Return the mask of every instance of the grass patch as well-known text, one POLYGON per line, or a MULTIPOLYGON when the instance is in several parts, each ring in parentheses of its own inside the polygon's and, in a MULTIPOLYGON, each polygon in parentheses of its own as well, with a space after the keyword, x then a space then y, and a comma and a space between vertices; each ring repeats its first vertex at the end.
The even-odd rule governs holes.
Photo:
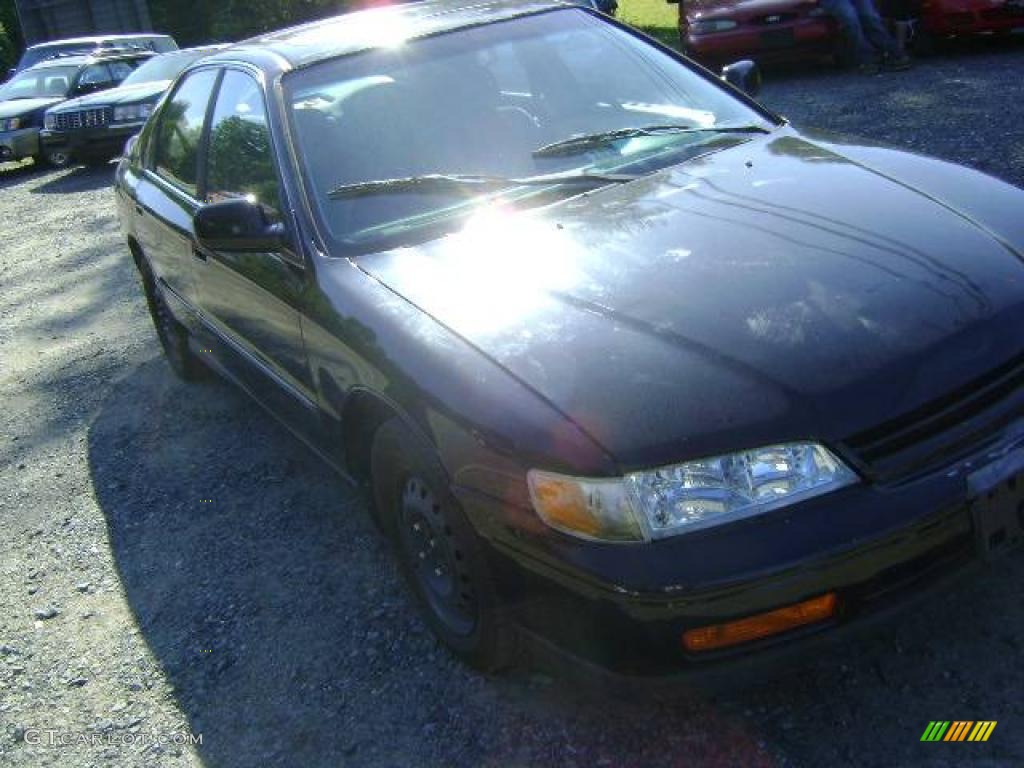
POLYGON ((623 21, 645 32, 665 44, 678 49, 678 6, 662 0, 619 0, 618 18, 623 21))

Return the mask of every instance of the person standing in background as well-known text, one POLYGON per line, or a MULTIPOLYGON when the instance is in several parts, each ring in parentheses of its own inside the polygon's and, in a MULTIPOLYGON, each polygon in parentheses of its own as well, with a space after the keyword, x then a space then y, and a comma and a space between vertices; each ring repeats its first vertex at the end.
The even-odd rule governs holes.
POLYGON ((866 74, 877 74, 883 64, 887 69, 898 70, 908 69, 911 63, 905 51, 888 32, 872 0, 820 0, 821 6, 836 19, 843 35, 854 50, 860 71, 866 74))

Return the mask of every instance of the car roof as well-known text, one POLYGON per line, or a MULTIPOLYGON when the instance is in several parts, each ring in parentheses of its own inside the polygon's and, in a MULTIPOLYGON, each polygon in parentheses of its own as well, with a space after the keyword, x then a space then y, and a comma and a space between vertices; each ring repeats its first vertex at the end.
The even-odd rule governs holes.
POLYGON ((548 10, 577 7, 574 3, 557 0, 425 0, 418 2, 384 6, 356 11, 255 37, 231 46, 210 59, 215 61, 242 60, 265 66, 269 52, 292 67, 301 67, 325 59, 366 50, 400 40, 410 39, 503 20, 548 10))
POLYGON ((60 56, 43 60, 23 71, 36 70, 47 68, 83 66, 90 63, 137 58, 150 58, 154 56, 154 52, 146 50, 128 50, 110 49, 106 51, 60 56))
POLYGON ((35 44, 27 47, 28 50, 37 49, 41 49, 49 47, 80 44, 85 45, 94 44, 101 41, 124 41, 147 38, 169 38, 168 35, 157 33, 144 33, 122 34, 98 35, 53 40, 35 44))

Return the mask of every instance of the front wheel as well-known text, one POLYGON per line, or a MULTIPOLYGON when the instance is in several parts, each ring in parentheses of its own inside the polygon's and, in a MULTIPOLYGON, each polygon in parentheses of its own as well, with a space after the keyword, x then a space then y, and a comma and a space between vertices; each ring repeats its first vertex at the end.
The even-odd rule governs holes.
POLYGON ((193 353, 189 345, 189 334, 186 328, 176 320, 166 303, 162 290, 156 282, 147 264, 143 261, 140 267, 141 278, 149 312, 166 358, 175 374, 184 381, 195 381, 205 378, 207 370, 200 359, 193 353))
POLYGON ((372 446, 372 469, 375 507, 382 527, 394 544, 400 567, 430 628, 459 658, 477 669, 493 671, 511 664, 515 646, 515 631, 498 602, 478 537, 449 490, 446 477, 432 453, 397 420, 393 419, 377 429, 372 446))
POLYGON ((72 164, 72 156, 67 150, 61 149, 54 149, 52 150, 46 150, 42 153, 41 158, 44 164, 53 168, 58 169, 66 168, 72 164))

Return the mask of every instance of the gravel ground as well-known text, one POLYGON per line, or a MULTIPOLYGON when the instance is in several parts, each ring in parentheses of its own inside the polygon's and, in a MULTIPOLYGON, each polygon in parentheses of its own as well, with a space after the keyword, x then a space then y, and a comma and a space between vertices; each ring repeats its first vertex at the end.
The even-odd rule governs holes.
MULTIPOLYGON (((492 680, 465 670, 437 646, 416 614, 356 495, 262 412, 223 383, 183 386, 162 361, 115 221, 107 171, 42 172, 27 166, 0 172, 0 361, 0 681, 0 765, 33 766, 623 766, 1021 765, 1024 760, 1024 604, 1024 555, 1005 559, 839 653, 809 659, 795 674, 728 693, 681 692, 673 701, 621 700, 529 668, 492 680), (921 732, 934 719, 998 720, 992 739, 985 744, 920 744, 921 732), (201 738, 201 744, 181 744, 181 733, 201 738)), ((966 163, 1024 185, 1024 101, 1019 97, 1024 48, 1018 46, 929 60, 910 72, 869 79, 841 73, 772 72, 762 100, 802 124, 866 136, 966 163)))

